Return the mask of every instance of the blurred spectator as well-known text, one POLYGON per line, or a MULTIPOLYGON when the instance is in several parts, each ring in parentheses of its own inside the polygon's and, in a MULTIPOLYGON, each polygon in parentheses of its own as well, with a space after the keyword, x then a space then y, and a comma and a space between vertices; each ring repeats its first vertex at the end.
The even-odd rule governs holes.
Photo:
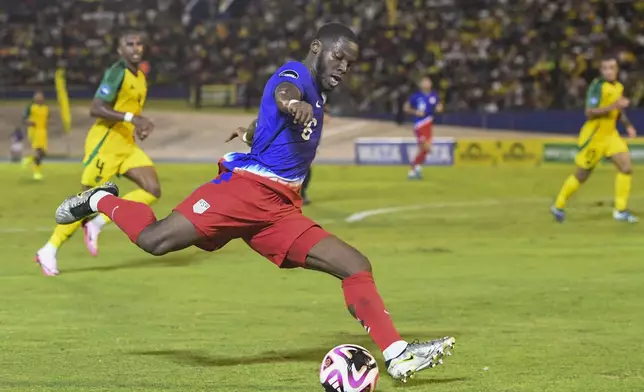
POLYGON ((11 135, 10 146, 10 156, 12 162, 21 162, 24 145, 23 146, 24 134, 19 126, 17 127, 11 135))
POLYGON ((62 55, 68 62, 68 83, 97 84, 105 67, 114 59, 115 37, 126 28, 144 29, 150 39, 146 58, 150 64, 150 84, 188 83, 240 83, 249 94, 246 104, 255 103, 268 76, 285 60, 302 58, 315 30, 325 22, 338 21, 351 25, 361 37, 361 60, 355 65, 344 89, 346 102, 333 101, 339 108, 370 112, 396 112, 401 96, 405 96, 418 77, 425 74, 433 75, 448 111, 479 110, 491 111, 528 108, 567 108, 583 106, 587 84, 595 76, 599 57, 608 52, 618 54, 623 71, 621 79, 642 98, 644 87, 634 72, 639 68, 644 49, 644 0, 399 0, 396 15, 386 12, 393 1, 327 0, 249 0, 241 18, 204 17, 205 10, 215 8, 213 0, 60 0, 56 2, 33 0, 14 4, 0 13, 0 60, 0 83, 17 85, 51 83, 56 62, 62 55), (192 15, 191 10, 198 10, 199 18, 192 15))

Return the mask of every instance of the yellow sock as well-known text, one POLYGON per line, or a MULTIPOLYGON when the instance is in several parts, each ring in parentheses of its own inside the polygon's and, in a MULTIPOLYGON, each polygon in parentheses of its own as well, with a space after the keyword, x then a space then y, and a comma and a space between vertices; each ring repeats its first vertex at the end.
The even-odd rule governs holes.
POLYGON ((28 157, 23 157, 22 162, 22 164, 23 168, 27 168, 32 162, 32 157, 30 156, 26 156, 28 157))
POLYGON ((559 209, 564 209, 567 202, 574 193, 578 190, 581 185, 579 181, 574 175, 570 175, 565 181, 558 195, 555 203, 555 207, 559 209))
POLYGON ((56 248, 58 248, 71 237, 74 232, 81 226, 81 221, 66 225, 57 225, 52 235, 49 240, 49 243, 53 245, 56 248))
POLYGON ((618 173, 616 177, 615 184, 615 209, 619 211, 625 211, 627 208, 629 195, 630 195, 632 179, 632 175, 628 174, 618 173))
POLYGON ((43 176, 41 172, 41 165, 38 165, 34 163, 35 164, 32 164, 33 179, 36 180, 42 180, 43 178, 43 176))
MULTIPOLYGON (((150 193, 142 189, 137 189, 124 195, 122 199, 140 202, 145 204, 150 205, 157 201, 156 197, 150 193)), ((105 214, 101 214, 103 219, 106 224, 112 221, 105 214)))

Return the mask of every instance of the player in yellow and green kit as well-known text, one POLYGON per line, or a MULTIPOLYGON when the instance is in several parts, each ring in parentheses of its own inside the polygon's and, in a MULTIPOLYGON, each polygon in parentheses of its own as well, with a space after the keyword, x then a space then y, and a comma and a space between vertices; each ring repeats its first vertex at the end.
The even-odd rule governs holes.
POLYGON ((624 87, 617 79, 619 71, 617 60, 613 57, 604 57, 601 62, 601 77, 595 79, 588 89, 585 112, 588 119, 581 129, 578 141, 579 151, 575 159, 577 171, 566 179, 555 203, 551 208, 551 212, 557 221, 562 222, 565 218, 564 209, 568 200, 588 178, 595 167, 604 157, 610 158, 618 170, 615 183, 615 196, 613 216, 615 220, 633 223, 639 221, 628 209, 628 199, 630 194, 632 178, 632 163, 627 142, 619 135, 616 122, 620 119, 625 126, 629 137, 636 137, 636 130, 628 119, 624 110, 630 103, 628 99, 623 96, 624 87))
MULTIPOLYGON (((139 189, 133 191, 123 197, 131 200, 151 204, 160 197, 160 187, 154 164, 147 155, 135 142, 135 135, 140 140, 144 140, 153 130, 154 126, 152 122, 141 115, 147 94, 147 81, 143 72, 138 66, 142 59, 143 47, 141 35, 137 33, 126 33, 119 39, 118 52, 121 58, 106 71, 93 100, 90 114, 97 119, 87 134, 85 145, 84 169, 81 178, 82 189, 88 189, 106 181, 116 175, 122 175, 136 183, 139 189)), ((44 275, 58 275, 57 251, 66 240, 80 227, 81 223, 66 225, 58 225, 46 245, 37 252, 36 261, 41 265, 44 275)), ((105 215, 100 215, 82 223, 85 236, 85 244, 92 255, 96 256, 98 252, 98 236, 102 228, 109 220, 105 215)))
POLYGON ((25 158, 24 163, 27 164, 31 163, 34 180, 42 180, 41 166, 42 161, 46 154, 48 145, 48 138, 47 129, 49 113, 49 109, 44 100, 44 95, 42 91, 38 90, 34 94, 33 101, 28 105, 24 117, 25 124, 28 128, 28 138, 31 144, 32 152, 32 157, 25 158))

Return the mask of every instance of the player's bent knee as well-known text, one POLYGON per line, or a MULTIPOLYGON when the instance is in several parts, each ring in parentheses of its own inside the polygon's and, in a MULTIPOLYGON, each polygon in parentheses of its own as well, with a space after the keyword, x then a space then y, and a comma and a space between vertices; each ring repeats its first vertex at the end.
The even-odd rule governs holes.
POLYGON ((372 272, 372 266, 368 258, 358 251, 356 255, 351 260, 347 260, 345 272, 340 275, 341 279, 344 279, 361 272, 372 272))
POLYGON ((172 248, 168 242, 163 240, 154 240, 149 237, 139 236, 136 242, 137 246, 138 246, 147 253, 156 256, 161 256, 166 254, 170 252, 172 248))
POLYGON ((623 174, 627 175, 631 175, 633 174, 633 170, 632 166, 629 161, 629 163, 628 164, 624 164, 619 167, 619 171, 623 174))
POLYGON ((153 230, 145 230, 141 232, 136 240, 136 245, 147 253, 156 256, 160 256, 168 253, 170 248, 167 243, 166 239, 161 236, 157 235, 153 230))
POLYGON ((159 184, 157 183, 152 185, 146 186, 144 190, 152 195, 156 198, 159 199, 161 196, 161 188, 159 184))
POLYGON ((575 171, 575 176, 580 183, 584 183, 589 177, 591 173, 591 170, 588 169, 578 168, 576 172, 575 171))

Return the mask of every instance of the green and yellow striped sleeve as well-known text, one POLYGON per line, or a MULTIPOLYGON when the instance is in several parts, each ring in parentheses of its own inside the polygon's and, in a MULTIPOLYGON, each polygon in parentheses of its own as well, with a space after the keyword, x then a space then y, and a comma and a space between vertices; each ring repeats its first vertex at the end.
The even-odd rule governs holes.
POLYGON ((599 107, 601 103, 602 90, 604 81, 600 78, 595 78, 591 84, 588 89, 586 99, 586 108, 590 109, 599 107))
POLYGON ((121 60, 113 65, 106 71, 96 92, 94 97, 109 103, 113 103, 115 100, 125 75, 125 70, 126 66, 121 60))

